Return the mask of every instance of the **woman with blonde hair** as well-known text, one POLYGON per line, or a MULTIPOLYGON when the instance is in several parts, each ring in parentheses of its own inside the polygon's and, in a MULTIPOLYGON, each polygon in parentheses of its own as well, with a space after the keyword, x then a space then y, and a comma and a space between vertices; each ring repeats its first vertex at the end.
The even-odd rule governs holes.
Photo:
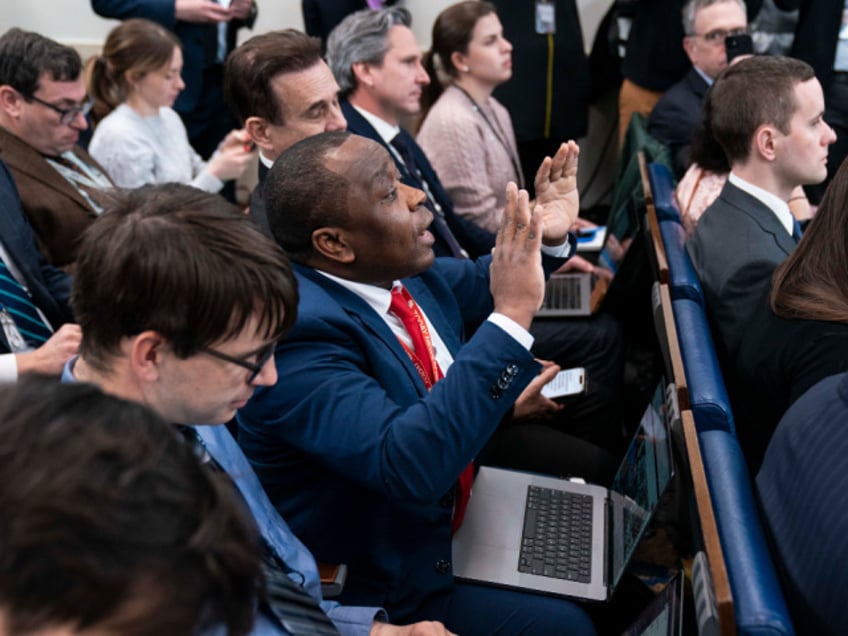
POLYGON ((207 163, 190 146, 184 124, 172 106, 184 86, 181 76, 182 54, 179 39, 161 26, 146 19, 129 19, 113 29, 107 37, 102 55, 89 61, 86 76, 89 94, 95 99, 94 113, 96 126, 89 148, 90 153, 101 163, 118 186, 130 188, 150 183, 178 182, 194 186, 209 192, 216 192, 222 189, 224 182, 238 177, 243 173, 254 154, 245 131, 231 131, 207 163))

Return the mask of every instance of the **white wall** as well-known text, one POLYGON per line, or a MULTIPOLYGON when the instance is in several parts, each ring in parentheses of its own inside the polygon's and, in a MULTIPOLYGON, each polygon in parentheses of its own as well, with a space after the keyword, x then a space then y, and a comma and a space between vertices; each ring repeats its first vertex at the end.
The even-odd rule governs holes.
MULTIPOLYGON (((35 31, 65 43, 85 47, 98 46, 115 22, 103 19, 95 15, 87 0, 0 0, 0 33, 13 26, 35 31)), ((258 0, 260 11, 254 33, 289 27, 303 29, 300 0, 258 0)), ((450 4, 453 0, 406 0, 406 5, 413 15, 413 28, 422 48, 429 48, 431 25, 440 11, 450 4)), ((578 0, 586 45, 590 47, 595 28, 612 0, 578 0)), ((532 10, 534 0, 519 0, 527 3, 528 10, 532 10)), ((249 37, 249 31, 242 32, 249 37)))

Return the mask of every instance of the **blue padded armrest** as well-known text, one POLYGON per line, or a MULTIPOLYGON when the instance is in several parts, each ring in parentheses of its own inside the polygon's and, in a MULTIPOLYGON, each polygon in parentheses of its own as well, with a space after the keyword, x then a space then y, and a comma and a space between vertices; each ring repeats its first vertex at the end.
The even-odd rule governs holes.
POLYGON ((655 162, 648 163, 648 172, 652 195, 654 204, 659 213, 660 208, 670 209, 673 205, 676 211, 676 205, 674 197, 675 185, 673 176, 667 165, 655 162))
POLYGON ((738 634, 755 636, 776 635, 791 635, 795 633, 765 538, 744 458, 736 438, 726 431, 710 430, 698 434, 702 457, 733 599, 738 634))
POLYGON ((710 430, 721 430, 735 434, 735 428, 729 399, 724 382, 706 315, 702 306, 696 301, 686 298, 671 301, 686 378, 690 406, 699 433, 710 430))
POLYGON ((705 306, 702 287, 686 248, 686 233, 684 227, 677 221, 664 220, 659 222, 659 227, 669 267, 669 283, 672 299, 687 298, 694 300, 705 306))

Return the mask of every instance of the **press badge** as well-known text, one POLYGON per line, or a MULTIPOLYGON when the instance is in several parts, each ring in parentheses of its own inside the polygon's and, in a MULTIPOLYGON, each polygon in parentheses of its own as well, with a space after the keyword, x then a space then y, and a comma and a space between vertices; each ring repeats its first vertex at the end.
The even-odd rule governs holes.
POLYGON ((535 25, 537 34, 551 34, 555 33, 555 4, 549 0, 537 0, 535 7, 535 25))

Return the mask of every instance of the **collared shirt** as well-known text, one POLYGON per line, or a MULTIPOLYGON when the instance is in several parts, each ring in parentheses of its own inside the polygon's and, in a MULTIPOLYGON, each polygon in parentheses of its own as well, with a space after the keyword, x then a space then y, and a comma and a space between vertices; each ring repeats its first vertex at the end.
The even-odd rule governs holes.
MULTIPOLYGON (((356 282, 341 278, 320 270, 315 270, 337 283, 363 299, 383 320, 391 330, 393 334, 409 348, 414 348, 411 338, 400 320, 388 310, 391 302, 391 291, 374 285, 356 282)), ((512 319, 500 313, 494 312, 486 319, 502 329, 529 351, 534 342, 533 336, 512 319)), ((436 329, 424 311, 419 305, 422 314, 429 330, 437 361, 443 373, 447 373, 448 369, 453 362, 453 357, 436 329)), ((394 281, 393 286, 401 285, 401 281, 394 281)))
MULTIPOLYGON (((10 353, 4 354, 0 354, 0 383, 13 383, 17 381, 18 377, 16 354, 31 351, 31 347, 28 344, 24 349, 10 353)), ((19 270, 9 255, 1 241, 0 243, 0 258, 6 265, 10 272, 17 282, 21 284, 25 291, 28 291, 26 284, 19 270)), ((36 311, 47 327, 51 328, 50 322, 46 318, 39 308, 35 306, 36 311)), ((23 337, 18 333, 17 341, 24 341, 23 337)), ((16 330, 16 327, 11 325, 8 327, 16 330)))
POLYGON ((794 218, 788 206, 788 203, 777 196, 755 185, 748 182, 736 175, 731 170, 728 179, 735 186, 759 200, 774 213, 780 223, 791 237, 793 233, 794 218))
POLYGON ((714 79, 710 77, 701 69, 697 66, 693 65, 694 70, 696 71, 707 84, 708 86, 712 86, 714 79))

